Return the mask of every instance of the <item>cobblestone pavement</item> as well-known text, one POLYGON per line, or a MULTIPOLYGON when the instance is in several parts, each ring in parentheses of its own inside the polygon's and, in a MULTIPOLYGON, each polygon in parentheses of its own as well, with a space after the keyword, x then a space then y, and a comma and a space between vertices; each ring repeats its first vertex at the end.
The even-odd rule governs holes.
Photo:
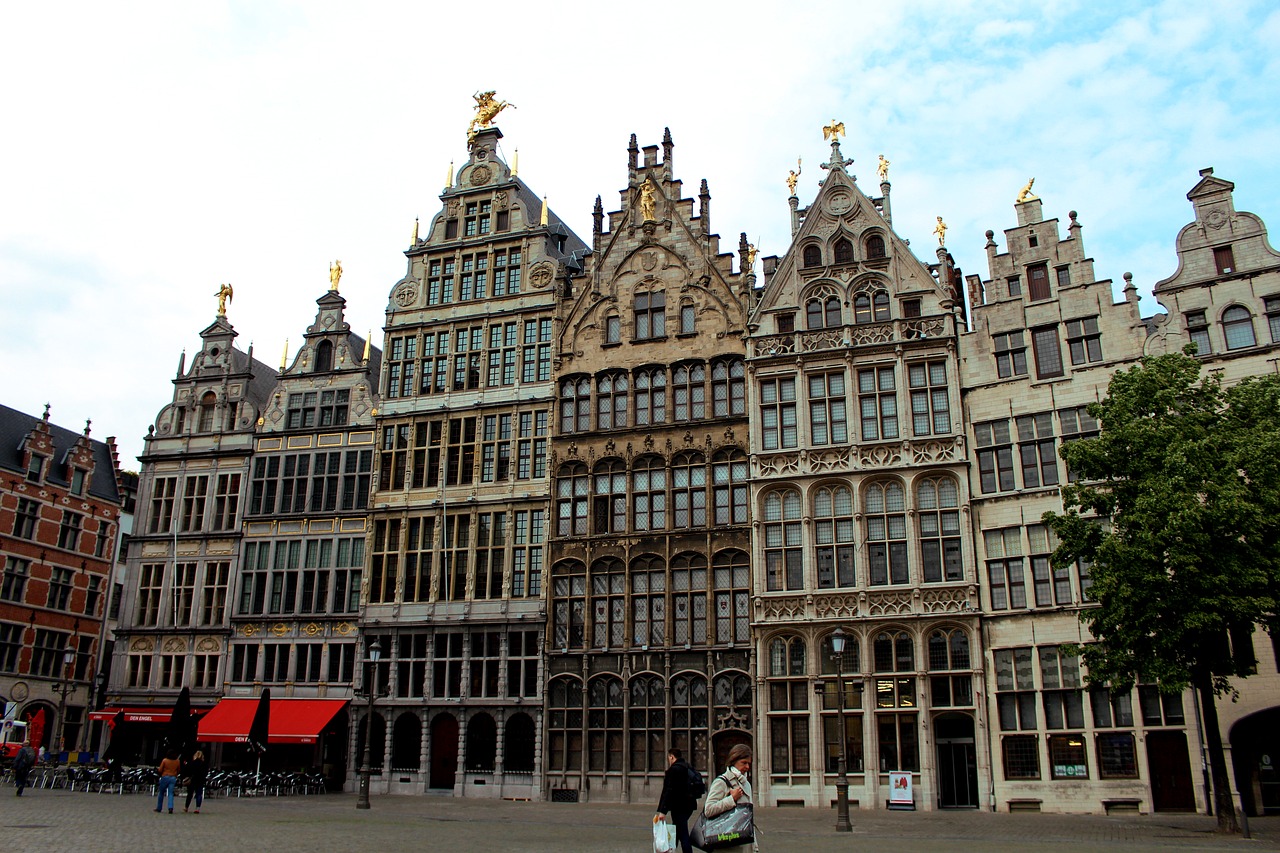
MULTIPOLYGON (((354 795, 211 799, 199 815, 182 813, 180 800, 175 815, 155 814, 151 797, 34 789, 18 799, 8 787, 0 788, 0 849, 8 853, 153 853, 223 853, 228 850, 308 851, 419 851, 541 853, 650 852, 652 807, 636 805, 522 803, 434 797, 374 796, 371 811, 356 811, 354 795)), ((1215 836, 1213 818, 1191 815, 1101 817, 971 812, 854 812, 854 833, 836 835, 833 811, 763 808, 756 813, 764 853, 828 853, 874 849, 928 853, 963 851, 1035 853, 1060 849, 1138 853, 1163 851, 1280 849, 1280 817, 1252 820, 1253 840, 1215 836)))

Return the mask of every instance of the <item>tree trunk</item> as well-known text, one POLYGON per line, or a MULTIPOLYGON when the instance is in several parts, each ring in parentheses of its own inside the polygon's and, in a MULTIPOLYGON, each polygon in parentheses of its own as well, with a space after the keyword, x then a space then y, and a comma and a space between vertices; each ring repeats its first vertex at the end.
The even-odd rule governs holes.
POLYGON ((1216 697, 1213 690, 1210 676, 1206 673, 1197 673, 1193 680, 1200 702, 1209 754, 1215 810, 1219 833, 1239 833, 1240 829, 1232 797, 1221 737, 1216 706, 1216 697))

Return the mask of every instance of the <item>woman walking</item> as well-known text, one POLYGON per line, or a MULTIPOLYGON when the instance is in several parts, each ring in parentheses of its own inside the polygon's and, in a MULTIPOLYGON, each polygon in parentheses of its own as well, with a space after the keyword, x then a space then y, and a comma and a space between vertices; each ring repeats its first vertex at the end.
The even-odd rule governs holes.
POLYGON ((174 791, 180 767, 179 755, 176 750, 170 750, 160 764, 158 768, 159 778, 157 788, 157 805, 154 811, 159 814, 164 806, 164 802, 167 792, 168 804, 168 813, 173 814, 174 796, 174 791))
MULTIPOLYGON (((716 777, 709 789, 703 809, 704 815, 708 818, 713 818, 732 810, 738 805, 753 804, 751 785, 747 775, 751 770, 753 754, 750 746, 740 743, 732 747, 729 753, 725 772, 716 777)), ((758 843, 753 843, 752 850, 759 851, 758 843)))
POLYGON ((202 805, 208 770, 208 766, 203 751, 197 750, 183 769, 187 782, 186 802, 184 808, 184 813, 188 813, 194 796, 195 802, 195 814, 199 814, 202 805))

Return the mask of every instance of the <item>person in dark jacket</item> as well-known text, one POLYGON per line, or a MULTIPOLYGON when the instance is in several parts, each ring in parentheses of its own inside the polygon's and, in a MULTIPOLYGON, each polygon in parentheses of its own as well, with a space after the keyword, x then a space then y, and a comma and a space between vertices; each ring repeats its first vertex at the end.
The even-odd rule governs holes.
POLYGON ((681 749, 671 748, 668 753, 668 767, 664 774, 663 786, 657 810, 657 817, 660 818, 669 812, 676 829, 677 841, 683 853, 692 853, 692 846, 688 831, 688 821, 691 814, 697 810, 697 800, 691 793, 689 776, 690 766, 683 759, 681 749))
POLYGON ((17 753, 12 764, 13 777, 16 789, 16 796, 22 796, 24 790, 28 785, 30 771, 36 760, 36 753, 31 747, 29 741, 25 741, 17 753))
POLYGON ((188 812, 194 796, 195 804, 195 814, 199 814, 203 802, 205 785, 207 780, 208 766, 203 751, 197 750, 190 761, 184 764, 182 771, 187 781, 186 803, 183 809, 184 813, 188 812))

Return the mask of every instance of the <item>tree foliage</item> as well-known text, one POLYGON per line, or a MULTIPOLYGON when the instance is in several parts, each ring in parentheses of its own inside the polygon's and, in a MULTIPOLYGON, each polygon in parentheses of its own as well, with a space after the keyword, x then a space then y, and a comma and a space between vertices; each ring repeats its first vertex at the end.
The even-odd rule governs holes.
POLYGON ((1188 354, 1149 357, 1112 378, 1106 400, 1089 408, 1101 424, 1100 436, 1067 443, 1061 452, 1077 481, 1062 488, 1064 513, 1044 515, 1061 540, 1053 561, 1059 566, 1080 560, 1090 562, 1091 596, 1099 605, 1081 612, 1096 641, 1082 649, 1091 681, 1126 686, 1138 679, 1158 679, 1165 691, 1181 691, 1199 675, 1208 676, 1217 692, 1226 688, 1229 676, 1248 676, 1254 664, 1246 642, 1255 625, 1280 626, 1280 376, 1253 377, 1226 388, 1217 375, 1201 376, 1201 364, 1188 354))

